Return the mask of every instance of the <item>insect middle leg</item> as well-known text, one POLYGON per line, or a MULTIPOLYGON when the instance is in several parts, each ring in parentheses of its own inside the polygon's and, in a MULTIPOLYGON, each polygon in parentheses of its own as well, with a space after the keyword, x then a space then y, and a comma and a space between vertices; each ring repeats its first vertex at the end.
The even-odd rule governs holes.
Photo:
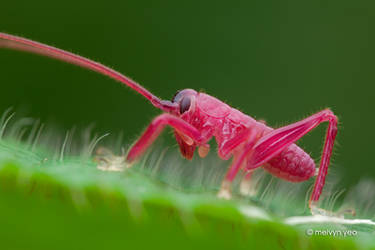
POLYGON ((221 188, 218 194, 219 199, 220 198, 229 199, 231 198, 231 185, 235 177, 240 169, 243 168, 247 158, 252 152, 256 139, 256 131, 254 130, 249 130, 249 132, 248 137, 244 138, 246 141, 246 143, 242 149, 242 151, 236 152, 234 154, 232 163, 222 183, 221 188))
POLYGON ((161 114, 155 118, 147 128, 146 130, 138 140, 132 147, 129 152, 126 159, 127 163, 131 163, 138 159, 155 140, 160 133, 167 124, 172 127, 181 134, 184 135, 185 140, 186 140, 200 144, 205 145, 205 139, 197 129, 185 121, 178 117, 168 114, 161 114))

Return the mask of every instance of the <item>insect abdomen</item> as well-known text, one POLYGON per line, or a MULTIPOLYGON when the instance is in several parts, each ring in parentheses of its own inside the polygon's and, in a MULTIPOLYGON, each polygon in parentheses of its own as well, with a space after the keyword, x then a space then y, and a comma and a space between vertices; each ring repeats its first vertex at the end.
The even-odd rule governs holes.
POLYGON ((315 175, 315 163, 312 158, 308 154, 295 144, 292 144, 278 155, 273 158, 264 165, 264 169, 265 169, 272 174, 280 178, 293 182, 299 182, 304 181, 315 175))

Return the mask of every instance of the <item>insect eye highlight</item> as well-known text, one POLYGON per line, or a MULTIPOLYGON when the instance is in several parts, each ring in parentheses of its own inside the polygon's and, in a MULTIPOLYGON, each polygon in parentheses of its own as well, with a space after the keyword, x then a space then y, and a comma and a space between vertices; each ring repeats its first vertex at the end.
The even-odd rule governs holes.
POLYGON ((191 105, 191 98, 187 97, 185 97, 181 100, 180 105, 180 114, 183 114, 184 112, 188 111, 191 105))

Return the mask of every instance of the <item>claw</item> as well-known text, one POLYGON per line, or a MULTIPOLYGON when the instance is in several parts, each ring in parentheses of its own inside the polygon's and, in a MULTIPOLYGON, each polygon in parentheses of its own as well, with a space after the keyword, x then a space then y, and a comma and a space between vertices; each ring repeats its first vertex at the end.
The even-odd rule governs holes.
POLYGON ((124 168, 123 167, 113 166, 114 165, 107 166, 99 165, 98 164, 97 169, 104 171, 107 171, 120 172, 124 171, 124 168))
POLYGON ((332 212, 333 211, 324 210, 326 209, 319 208, 315 206, 311 206, 310 208, 311 214, 315 216, 316 215, 318 215, 332 217, 344 218, 345 217, 341 214, 332 212))
POLYGON ((225 180, 224 180, 222 184, 221 188, 217 195, 218 198, 221 198, 226 200, 230 200, 232 195, 231 196, 230 182, 229 182, 225 180))
POLYGON ((231 199, 231 194, 230 190, 222 189, 221 188, 217 195, 217 197, 222 199, 229 200, 231 199))
POLYGON ((240 184, 240 193, 245 196, 255 196, 256 194, 256 190, 253 184, 254 183, 249 180, 242 180, 240 184))
POLYGON ((97 164, 98 162, 97 169, 104 171, 114 171, 119 172, 131 167, 131 164, 127 164, 125 160, 125 156, 115 156, 110 150, 100 147, 96 152, 96 157, 95 155, 94 160, 97 164))
POLYGON ((331 217, 335 217, 344 219, 345 218, 344 214, 349 214, 353 216, 356 214, 354 209, 346 209, 342 211, 336 212, 329 211, 318 207, 316 203, 315 202, 311 202, 310 205, 310 210, 313 216, 314 215, 319 215, 331 217))
POLYGON ((354 209, 344 209, 346 210, 339 211, 338 214, 344 216, 346 214, 350 214, 348 215, 355 216, 356 214, 356 213, 354 209))

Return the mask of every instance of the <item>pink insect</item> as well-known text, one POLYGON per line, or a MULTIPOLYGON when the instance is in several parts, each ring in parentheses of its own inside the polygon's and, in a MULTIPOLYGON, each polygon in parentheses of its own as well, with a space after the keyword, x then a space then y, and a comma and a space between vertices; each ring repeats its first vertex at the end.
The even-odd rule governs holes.
POLYGON ((305 181, 316 175, 315 184, 309 202, 309 208, 313 214, 333 214, 318 207, 317 203, 322 192, 328 168, 337 131, 338 119, 331 110, 326 109, 295 123, 276 129, 266 126, 264 122, 256 120, 229 106, 223 102, 207 94, 190 89, 186 89, 177 92, 171 101, 160 99, 140 85, 122 74, 99 63, 69 52, 28 39, 0 32, 0 47, 30 52, 54 58, 92 70, 108 76, 130 87, 142 95, 157 108, 161 109, 164 113, 156 117, 141 136, 131 148, 126 157, 127 164, 133 163, 140 158, 167 125, 174 129, 174 134, 183 156, 188 159, 192 159, 196 147, 201 158, 205 157, 209 151, 208 141, 214 136, 218 145, 218 154, 221 159, 227 160, 232 158, 232 162, 221 186, 218 196, 227 199, 231 198, 231 184, 239 170, 247 171, 241 185, 243 187, 249 186, 252 173, 255 169, 262 167, 272 174, 287 181, 296 182, 305 181), (323 122, 329 122, 319 169, 316 169, 313 159, 303 150, 293 143, 323 122))

